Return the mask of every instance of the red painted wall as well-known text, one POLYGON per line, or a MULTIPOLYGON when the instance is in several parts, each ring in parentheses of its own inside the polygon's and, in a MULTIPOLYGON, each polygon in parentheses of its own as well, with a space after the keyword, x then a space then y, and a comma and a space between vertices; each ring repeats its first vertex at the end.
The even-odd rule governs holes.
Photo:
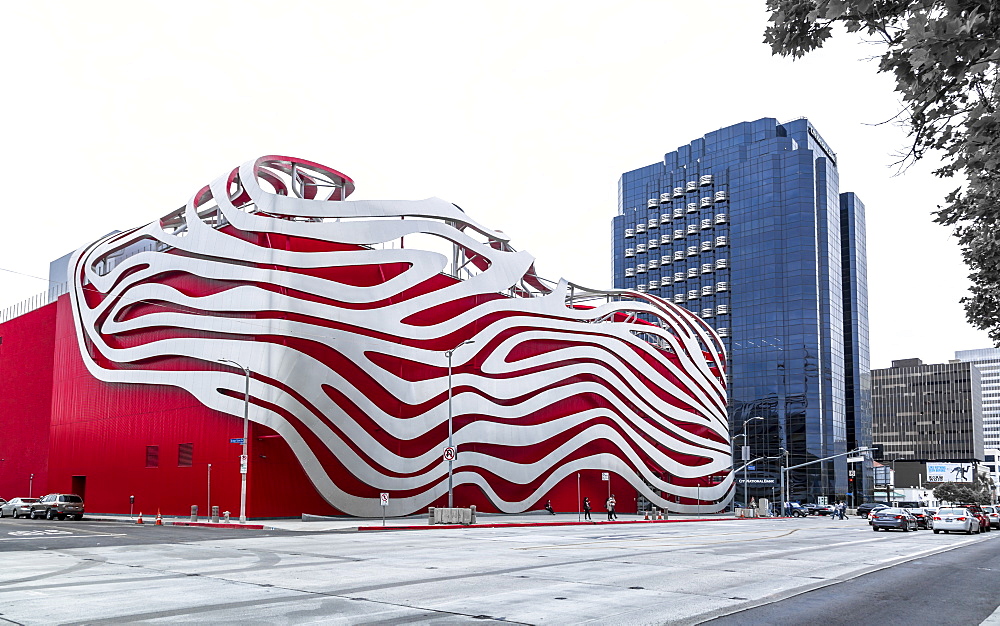
POLYGON ((0 497, 10 499, 29 495, 29 475, 34 474, 30 494, 36 497, 45 493, 48 477, 47 461, 49 445, 51 396, 52 392, 54 334, 57 305, 53 303, 20 316, 0 325, 0 497))
MULTIPOLYGON (((242 435, 242 420, 207 408, 186 392, 174 387, 101 382, 90 375, 81 359, 68 296, 59 298, 55 334, 55 375, 52 381, 52 419, 49 491, 72 491, 75 477, 85 476, 87 510, 91 512, 129 513, 129 496, 135 495, 135 511, 148 514, 185 515, 195 503, 203 516, 208 505, 209 463, 211 467, 212 504, 238 515, 240 503, 239 445, 229 441, 242 435), (179 444, 193 443, 192 466, 178 467, 179 444), (158 467, 147 467, 147 446, 158 446, 158 467)), ((305 511, 326 515, 336 512, 317 495, 286 444, 267 427, 251 424, 248 514, 252 517, 296 516, 305 511)))

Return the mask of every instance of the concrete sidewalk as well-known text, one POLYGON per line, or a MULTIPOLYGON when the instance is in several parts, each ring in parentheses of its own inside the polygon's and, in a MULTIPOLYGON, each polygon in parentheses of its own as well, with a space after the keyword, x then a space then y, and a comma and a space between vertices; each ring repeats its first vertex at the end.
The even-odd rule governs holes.
MULTIPOLYGON (((379 530, 383 529, 383 520, 378 518, 330 517, 303 515, 303 519, 290 518, 274 519, 249 519, 247 525, 248 529, 255 528, 273 529, 304 532, 379 530)), ((543 511, 518 514, 477 514, 477 523, 474 527, 558 526, 578 525, 583 517, 573 513, 558 513, 552 516, 543 511)), ((630 514, 619 514, 617 521, 608 522, 605 514, 592 513, 593 522, 582 521, 582 525, 655 524, 682 522, 721 521, 738 519, 732 513, 692 515, 670 515, 667 521, 645 521, 642 515, 630 514)), ((464 528, 464 526, 446 525, 431 526, 427 522, 427 514, 384 519, 384 530, 410 530, 438 528, 464 528)), ((86 514, 85 519, 125 522, 134 522, 136 518, 123 515, 86 514)), ((205 517, 198 517, 198 526, 213 526, 229 528, 239 527, 238 519, 231 519, 229 524, 210 524, 205 517)), ((174 522, 190 523, 190 517, 164 517, 163 524, 170 525, 174 522)), ((155 516, 144 515, 144 524, 154 524, 155 516)))

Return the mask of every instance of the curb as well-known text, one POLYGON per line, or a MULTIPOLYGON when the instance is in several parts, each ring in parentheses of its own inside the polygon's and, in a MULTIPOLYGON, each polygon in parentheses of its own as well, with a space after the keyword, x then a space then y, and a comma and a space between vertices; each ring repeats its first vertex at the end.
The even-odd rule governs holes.
POLYGON ((189 522, 173 521, 168 525, 177 526, 189 526, 196 527, 246 529, 253 530, 264 530, 266 526, 258 524, 221 523, 199 522, 189 522))
POLYGON ((787 519, 785 518, 730 518, 701 518, 677 520, 630 520, 603 522, 545 522, 531 523, 527 522, 478 524, 470 525, 454 524, 391 526, 358 526, 357 531, 383 531, 406 530, 494 528, 543 527, 566 526, 599 526, 649 524, 663 524, 701 522, 713 522, 762 519, 787 519))

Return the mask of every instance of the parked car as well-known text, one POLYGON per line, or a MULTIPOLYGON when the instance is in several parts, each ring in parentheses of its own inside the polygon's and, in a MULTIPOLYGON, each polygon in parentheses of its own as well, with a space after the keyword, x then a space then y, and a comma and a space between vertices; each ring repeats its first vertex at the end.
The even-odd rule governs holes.
POLYGON ((969 534, 981 532, 980 521, 973 512, 965 508, 957 507, 941 507, 933 519, 933 530, 935 534, 942 532, 949 533, 953 531, 969 534))
POLYGON ((888 508, 875 511, 872 515, 872 526, 874 531, 883 530, 890 528, 896 528, 908 532, 911 530, 917 530, 917 520, 911 513, 909 509, 899 508, 888 508))
POLYGON ((834 505, 807 504, 803 505, 809 515, 823 516, 824 515, 831 515, 834 511, 834 505))
POLYGON ((41 518, 52 520, 57 518, 61 520, 67 517, 77 520, 83 519, 84 509, 84 500, 76 494, 48 494, 32 504, 30 516, 32 519, 41 518))
POLYGON ((9 515, 16 518, 23 516, 30 516, 33 503, 37 502, 38 498, 28 498, 16 497, 7 502, 0 507, 0 518, 9 515))
POLYGON ((981 507, 988 518, 990 522, 991 527, 1000 529, 1000 507, 991 505, 985 505, 981 507))
POLYGON ((929 513, 927 509, 921 508, 909 508, 908 511, 916 518, 918 527, 924 529, 931 529, 933 525, 933 517, 931 513, 929 513))
POLYGON ((786 502, 786 515, 790 517, 806 517, 808 514, 806 510, 799 502, 786 502))
POLYGON ((868 518, 872 511, 878 509, 889 508, 889 506, 884 503, 863 503, 857 507, 857 515, 864 519, 868 518))

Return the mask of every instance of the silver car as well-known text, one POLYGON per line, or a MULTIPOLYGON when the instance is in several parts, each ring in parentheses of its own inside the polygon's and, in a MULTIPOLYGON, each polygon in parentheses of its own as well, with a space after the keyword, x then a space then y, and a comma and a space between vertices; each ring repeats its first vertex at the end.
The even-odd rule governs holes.
POLYGON ((985 505, 981 507, 984 513, 990 521, 991 527, 1000 529, 1000 506, 985 505))
POLYGON ((15 519, 23 516, 28 518, 31 514, 32 506, 39 498, 34 498, 16 497, 0 506, 0 517, 13 516, 15 519))
POLYGON ((982 532, 979 521, 973 513, 967 509, 956 507, 941 507, 933 518, 933 532, 936 534, 942 532, 949 533, 953 531, 969 534, 982 532))

